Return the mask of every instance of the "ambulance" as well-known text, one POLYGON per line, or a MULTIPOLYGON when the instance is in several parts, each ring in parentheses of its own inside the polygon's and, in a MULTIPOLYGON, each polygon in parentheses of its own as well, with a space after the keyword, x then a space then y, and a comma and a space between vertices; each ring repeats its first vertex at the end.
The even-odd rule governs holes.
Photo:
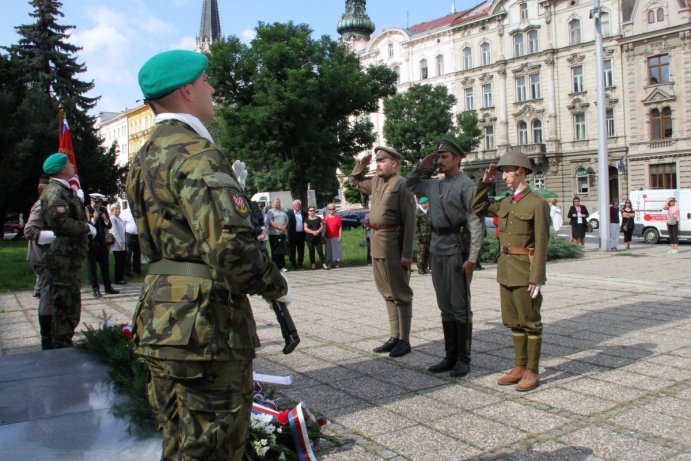
POLYGON ((691 189, 651 189, 630 192, 629 199, 635 212, 635 224, 634 235, 642 238, 648 243, 655 244, 662 238, 668 239, 667 222, 667 212, 663 208, 670 197, 674 197, 680 210, 679 235, 679 240, 691 240, 691 189))

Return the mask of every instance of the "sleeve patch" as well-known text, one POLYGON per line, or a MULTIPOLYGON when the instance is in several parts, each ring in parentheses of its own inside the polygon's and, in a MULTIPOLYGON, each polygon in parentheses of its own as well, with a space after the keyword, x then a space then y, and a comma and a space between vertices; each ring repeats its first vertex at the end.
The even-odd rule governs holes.
POLYGON ((233 193, 232 198, 233 205, 235 210, 241 217, 246 218, 249 216, 249 207, 244 197, 241 195, 233 193))

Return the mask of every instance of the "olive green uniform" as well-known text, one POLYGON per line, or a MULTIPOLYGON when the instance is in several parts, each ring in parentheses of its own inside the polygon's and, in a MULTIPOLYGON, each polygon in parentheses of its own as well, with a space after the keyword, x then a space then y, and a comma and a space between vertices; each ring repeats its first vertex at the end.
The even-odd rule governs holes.
POLYGON ((389 319, 391 337, 408 341, 411 327, 413 290, 409 287, 410 269, 401 264, 401 257, 412 259, 416 215, 415 210, 416 206, 414 197, 405 184, 405 180, 396 173, 388 178, 377 177, 365 178, 363 173, 364 167, 358 164, 353 170, 350 177, 350 186, 370 196, 371 255, 373 263, 373 272, 376 286, 386 302, 389 319))
POLYGON ((416 228, 416 237, 417 243, 416 247, 417 253, 417 265, 418 271, 424 273, 428 267, 430 259, 430 242, 432 230, 431 227, 431 219, 429 209, 423 211, 419 208, 417 209, 416 228))
POLYGON ((540 312, 542 301, 541 293, 535 298, 531 298, 528 288, 529 284, 542 285, 546 282, 546 265, 550 223, 550 211, 548 203, 538 195, 526 188, 517 201, 512 194, 496 202, 490 201, 489 194, 492 183, 480 182, 473 203, 473 210, 480 215, 487 213, 498 216, 500 255, 497 268, 497 280, 500 286, 502 321, 505 326, 511 329, 516 355, 516 366, 526 367, 536 373, 538 372, 543 327, 540 312), (532 249, 533 254, 510 254, 512 249, 532 249))
POLYGON ((204 460, 241 459, 247 438, 252 399, 252 360, 259 345, 255 323, 247 294, 259 294, 274 300, 287 292, 287 285, 277 269, 260 250, 253 236, 248 204, 243 191, 233 174, 228 160, 214 145, 180 121, 168 120, 157 124, 150 138, 131 164, 128 177, 127 194, 138 229, 142 253, 153 263, 144 282, 134 317, 134 338, 137 353, 146 359, 150 372, 148 395, 163 435, 163 459, 204 460))
POLYGON ((85 221, 84 206, 80 199, 75 196, 67 184, 52 178, 41 196, 41 208, 43 212, 44 229, 53 231, 56 237, 50 246, 46 260, 48 270, 52 276, 50 292, 53 306, 52 325, 53 347, 58 348, 71 346, 74 332, 80 321, 81 309, 80 287, 82 266, 87 254, 89 227, 85 221))

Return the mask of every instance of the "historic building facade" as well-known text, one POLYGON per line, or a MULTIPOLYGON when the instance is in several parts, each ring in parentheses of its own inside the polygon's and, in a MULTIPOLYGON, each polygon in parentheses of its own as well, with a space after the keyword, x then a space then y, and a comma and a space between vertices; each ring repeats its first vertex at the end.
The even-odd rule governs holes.
MULTIPOLYGON (((463 165, 467 175, 478 178, 489 164, 511 149, 519 149, 528 154, 534 166, 532 182, 555 192, 566 201, 578 194, 587 205, 596 208, 598 191, 596 74, 594 21, 590 18, 592 3, 584 0, 495 0, 481 3, 472 8, 407 28, 384 28, 367 42, 357 42, 354 47, 364 66, 382 62, 399 73, 399 92, 418 82, 447 86, 457 99, 456 112, 473 111, 478 115, 484 137, 476 152, 469 154, 463 165)), ((665 0, 635 1, 603 0, 601 15, 603 34, 603 69, 606 99, 606 126, 609 153, 608 170, 610 197, 625 197, 629 190, 662 185, 653 170, 666 178, 670 169, 676 168, 677 176, 687 168, 686 160, 691 159, 682 120, 688 119, 685 102, 686 88, 682 66, 689 61, 689 11, 685 0, 665 0), (664 9, 663 24, 647 27, 647 12, 651 9, 664 9), (650 69, 665 76, 676 71, 677 81, 650 83, 650 69), (650 61, 647 57, 664 55, 667 51, 677 55, 667 67, 666 61, 650 61), (666 124, 672 123, 671 139, 663 138, 652 141, 649 136, 667 136, 666 124), (651 123, 658 123, 656 131, 651 131, 651 123), (663 165, 651 170, 650 164, 663 165)), ((379 141, 383 144, 383 112, 371 115, 379 141)), ((345 41, 349 31, 339 30, 345 41)), ((679 181, 675 187, 690 187, 679 181)))
POLYGON ((103 112, 97 116, 96 126, 102 145, 105 149, 110 149, 115 143, 117 147, 116 160, 116 164, 120 166, 126 165, 129 160, 129 152, 128 129, 127 118, 125 113, 103 112))

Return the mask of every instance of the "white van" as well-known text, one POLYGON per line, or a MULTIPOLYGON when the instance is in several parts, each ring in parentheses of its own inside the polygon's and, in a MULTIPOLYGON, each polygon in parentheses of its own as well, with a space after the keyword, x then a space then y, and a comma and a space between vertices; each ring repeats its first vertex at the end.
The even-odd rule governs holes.
POLYGON ((691 189, 651 189, 630 192, 629 199, 635 212, 635 224, 634 235, 643 238, 648 243, 654 244, 658 242, 660 238, 668 238, 666 219, 667 213, 663 209, 669 197, 674 197, 680 209, 679 236, 680 240, 691 239, 691 189))

